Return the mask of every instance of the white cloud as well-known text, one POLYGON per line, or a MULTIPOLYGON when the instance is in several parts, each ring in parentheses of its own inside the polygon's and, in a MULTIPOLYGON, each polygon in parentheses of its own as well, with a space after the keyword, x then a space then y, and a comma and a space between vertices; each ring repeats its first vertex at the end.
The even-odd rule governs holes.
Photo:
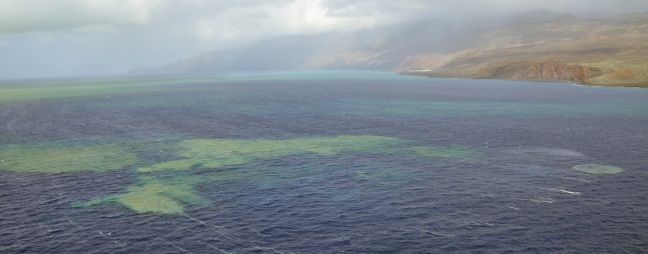
POLYGON ((191 31, 196 40, 217 45, 231 45, 276 36, 296 34, 309 34, 333 31, 350 31, 382 25, 402 22, 425 17, 454 18, 484 15, 493 15, 544 8, 557 11, 578 12, 609 12, 613 10, 632 11, 638 6, 647 6, 645 0, 605 1, 583 0, 557 0, 535 1, 507 0, 408 0, 400 1, 378 0, 1 0, 0 5, 0 35, 30 32, 55 32, 99 26, 121 27, 140 26, 183 26, 182 30, 191 31))
POLYGON ((151 21, 153 9, 160 4, 160 0, 59 0, 55 1, 41 0, 2 0, 0 4, 0 34, 21 33, 37 31, 53 31, 82 28, 93 26, 116 26, 146 24, 151 21))
MULTIPOLYGON (((147 66, 155 66, 215 50, 227 49, 287 35, 316 34, 327 32, 351 32, 363 29, 429 18, 440 24, 451 23, 474 17, 495 17, 537 9, 541 9, 585 15, 606 14, 613 15, 621 12, 648 11, 648 0, 625 0, 611 1, 589 0, 455 0, 350 0, 0 0, 0 78, 9 76, 46 75, 102 74, 123 72, 147 66)), ((355 41, 340 41, 339 44, 353 44, 355 41)))
POLYGON ((226 45, 257 40, 269 37, 299 34, 312 34, 335 31, 353 31, 377 26, 405 21, 409 18, 403 13, 397 13, 381 11, 373 11, 369 12, 359 11, 361 6, 345 6, 339 8, 329 5, 327 1, 321 0, 295 0, 279 2, 263 2, 263 4, 231 7, 223 10, 217 15, 203 17, 196 22, 195 31, 200 39, 218 44, 220 43, 226 45))

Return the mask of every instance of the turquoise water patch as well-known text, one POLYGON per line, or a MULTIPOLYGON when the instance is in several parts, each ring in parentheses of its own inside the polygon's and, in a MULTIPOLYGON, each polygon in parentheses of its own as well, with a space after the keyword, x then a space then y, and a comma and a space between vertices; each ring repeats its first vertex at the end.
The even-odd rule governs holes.
POLYGON ((16 103, 30 101, 53 100, 68 98, 96 97, 138 93, 148 93, 187 92, 190 84, 199 84, 225 82, 293 80, 400 80, 423 79, 419 77, 399 75, 394 73, 377 71, 303 71, 299 72, 291 71, 280 72, 274 71, 272 72, 229 72, 207 75, 187 75, 165 76, 135 77, 94 79, 28 81, 17 81, 10 83, 0 84, 0 104, 16 103))
POLYGON ((556 103, 514 102, 479 101, 430 101, 410 100, 388 101, 373 101, 369 100, 361 101, 350 102, 340 101, 337 106, 341 112, 334 114, 348 114, 362 116, 385 116, 418 117, 432 116, 439 117, 474 116, 512 116, 519 117, 542 116, 590 116, 613 115, 636 116, 648 116, 648 105, 620 103, 578 103, 574 104, 556 103))

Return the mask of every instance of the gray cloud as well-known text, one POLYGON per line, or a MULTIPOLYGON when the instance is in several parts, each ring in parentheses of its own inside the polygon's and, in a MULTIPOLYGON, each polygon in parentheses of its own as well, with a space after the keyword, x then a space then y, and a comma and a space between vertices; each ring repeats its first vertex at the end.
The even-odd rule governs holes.
POLYGON ((218 1, 204 0, 56 0, 0 0, 0 78, 95 74, 115 74, 142 67, 158 65, 213 50, 224 50, 276 37, 336 32, 349 33, 361 30, 433 18, 442 22, 446 20, 460 20, 477 17, 495 17, 539 9, 543 9, 586 16, 611 15, 622 13, 648 10, 648 1, 642 0, 609 1, 587 0, 557 0, 535 1, 511 0, 412 0, 406 1, 372 0, 225 0, 218 1))
POLYGON ((6 0, 0 2, 0 34, 73 29, 104 25, 119 26, 141 24, 145 24, 149 22, 153 13, 152 12, 157 5, 157 1, 138 0, 122 1, 65 0, 54 1, 38 0, 29 0, 25 1, 15 0, 6 0))

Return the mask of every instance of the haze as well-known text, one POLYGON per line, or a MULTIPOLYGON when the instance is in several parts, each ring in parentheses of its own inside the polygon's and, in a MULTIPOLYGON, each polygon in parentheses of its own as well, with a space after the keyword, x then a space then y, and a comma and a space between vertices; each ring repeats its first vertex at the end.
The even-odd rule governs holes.
MULTIPOLYGON (((312 38, 319 35, 327 35, 329 46, 333 40, 336 47, 368 47, 383 42, 393 34, 398 37, 404 28, 413 29, 413 24, 426 26, 425 31, 429 33, 421 43, 439 41, 450 34, 467 32, 465 24, 471 24, 478 20, 493 22, 509 22, 510 17, 532 11, 541 10, 558 13, 566 13, 584 18, 613 16, 618 14, 648 10, 648 2, 639 0, 613 1, 580 0, 562 1, 472 0, 434 1, 414 0, 410 1, 346 0, 203 1, 128 0, 120 1, 74 0, 49 1, 41 0, 5 0, 0 3, 0 79, 63 77, 106 75, 122 75, 138 69, 160 66, 211 52, 237 50, 271 41, 273 45, 299 38, 312 38)), ((274 58, 275 63, 265 63, 264 69, 282 69, 293 66, 274 58)), ((287 62, 304 52, 295 49, 295 52, 282 51, 287 62)), ((314 47, 323 47, 318 39, 303 44, 314 47)))

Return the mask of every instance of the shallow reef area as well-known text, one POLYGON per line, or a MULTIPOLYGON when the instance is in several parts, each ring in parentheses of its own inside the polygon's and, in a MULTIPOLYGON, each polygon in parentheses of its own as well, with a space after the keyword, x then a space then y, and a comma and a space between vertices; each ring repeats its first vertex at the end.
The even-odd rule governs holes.
MULTIPOLYGON (((143 149, 143 147, 154 146, 145 142, 130 141, 126 142, 58 142, 21 145, 9 145, 0 147, 0 170, 11 171, 19 173, 59 173, 100 172, 123 169, 132 169, 138 178, 137 182, 120 193, 114 193, 85 202, 76 203, 77 207, 95 207, 105 205, 118 205, 138 213, 171 214, 183 214, 188 207, 201 207, 211 204, 210 200, 202 196, 197 189, 203 185, 232 182, 248 182, 248 184, 277 181, 298 176, 300 171, 281 167, 270 169, 255 168, 258 162, 282 158, 289 156, 305 156, 332 157, 344 154, 359 154, 393 156, 409 159, 457 162, 465 162, 483 156, 478 149, 458 146, 421 146, 413 141, 390 137, 367 135, 342 135, 326 137, 310 137, 287 139, 252 139, 248 140, 228 139, 189 139, 170 141, 165 141, 173 153, 170 157, 159 158, 153 161, 144 159, 157 149, 143 149)), ((388 179, 395 178, 404 170, 390 170, 386 168, 361 168, 354 173, 356 180, 383 183, 388 179)), ((625 171, 619 167, 597 164, 573 165, 574 170, 595 174, 615 174, 625 171)))
POLYGON ((79 172, 82 171, 102 171, 119 170, 138 161, 136 155, 126 150, 118 144, 101 144, 87 145, 73 144, 49 143, 47 144, 25 145, 11 145, 0 147, 0 170, 19 172, 54 173, 79 172))
MULTIPOLYGON (((203 206, 210 203, 198 194, 195 188, 204 184, 228 181, 249 181, 253 179, 277 180, 279 173, 259 170, 245 170, 237 169, 223 170, 229 167, 250 164, 260 160, 274 159, 292 155, 311 154, 318 156, 333 156, 345 153, 376 154, 394 154, 418 156, 424 158, 460 159, 477 154, 472 150, 454 147, 450 148, 414 147, 410 145, 410 141, 389 137, 366 135, 345 135, 329 137, 313 137, 277 140, 262 139, 254 140, 208 139, 194 139, 181 141, 178 145, 178 155, 181 159, 162 162, 157 164, 139 167, 136 171, 143 176, 137 184, 131 187, 124 193, 92 200, 81 205, 87 207, 105 204, 118 204, 140 213, 147 212, 162 214, 176 214, 184 212, 186 206, 203 206), (191 169, 216 171, 212 173, 198 175, 187 171, 191 169)), ((284 175, 291 172, 283 172, 284 175)))
POLYGON ((187 140, 180 143, 181 151, 179 155, 185 159, 176 160, 139 168, 138 172, 152 172, 170 170, 187 170, 193 167, 210 168, 218 168, 249 163, 256 160, 277 158, 284 156, 307 153, 311 153, 323 156, 330 156, 345 152, 362 153, 376 153, 385 152, 391 146, 397 145, 403 142, 398 139, 378 136, 339 136, 333 137, 304 138, 280 140, 240 140, 218 139, 205 139, 187 140))
POLYGON ((572 168, 579 171, 588 173, 593 174, 615 174, 620 173, 624 171, 625 170, 619 167, 609 165, 593 164, 584 164, 582 165, 577 165, 573 167, 572 168))

